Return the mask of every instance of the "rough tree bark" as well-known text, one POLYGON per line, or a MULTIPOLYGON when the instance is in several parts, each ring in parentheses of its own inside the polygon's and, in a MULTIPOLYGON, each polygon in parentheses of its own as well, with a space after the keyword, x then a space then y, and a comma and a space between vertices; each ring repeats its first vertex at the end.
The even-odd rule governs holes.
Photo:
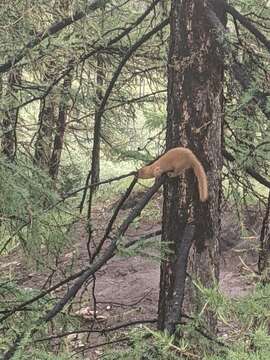
MULTIPOLYGON (((16 130, 19 112, 19 109, 15 109, 13 110, 5 111, 4 116, 2 120, 2 130, 3 132, 1 144, 2 148, 2 153, 11 161, 13 161, 16 155, 17 143, 16 130)), ((21 70, 14 68, 8 75, 8 79, 7 88, 5 96, 10 97, 9 105, 11 108, 15 106, 16 108, 16 95, 17 91, 16 86, 21 83, 21 70)))
MULTIPOLYGON (((200 281, 207 287, 213 286, 219 275, 218 252, 218 246, 220 227, 221 171, 222 166, 221 143, 222 133, 223 65, 215 38, 206 16, 206 10, 204 2, 199 0, 173 0, 171 12, 171 29, 168 71, 168 107, 166 140, 168 149, 175 146, 184 146, 190 148, 198 157, 206 170, 209 184, 209 200, 205 203, 199 203, 197 185, 192 171, 188 171, 179 179, 169 180, 164 187, 163 219, 162 240, 172 250, 162 262, 161 267, 160 289, 158 325, 160 330, 166 330, 171 334, 175 333, 177 325, 180 321, 184 295, 187 261, 190 248, 193 242, 192 256, 189 262, 189 270, 193 278, 200 281)), ((224 10, 219 4, 214 10, 224 24, 226 20, 224 10)), ((207 322, 212 328, 216 325, 212 314, 208 313, 206 317, 207 322)), ((189 299, 199 308, 198 298, 189 299)))

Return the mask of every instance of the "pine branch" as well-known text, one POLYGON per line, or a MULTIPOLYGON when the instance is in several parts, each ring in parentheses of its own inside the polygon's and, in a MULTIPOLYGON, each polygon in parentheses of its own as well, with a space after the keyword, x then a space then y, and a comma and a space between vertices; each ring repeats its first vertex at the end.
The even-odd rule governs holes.
MULTIPOLYGON (((132 222, 140 213, 160 187, 164 183, 165 177, 164 175, 158 179, 152 187, 146 192, 144 196, 119 227, 117 232, 111 239, 111 243, 105 251, 98 257, 94 261, 91 265, 81 271, 79 276, 76 275, 77 279, 62 298, 54 305, 52 309, 47 312, 45 316, 41 317, 35 324, 32 329, 30 334, 32 337, 42 323, 48 322, 54 318, 64 307, 69 301, 75 297, 79 290, 88 279, 92 276, 115 255, 118 241, 125 233, 132 222)), ((3 358, 5 360, 11 359, 24 337, 23 335, 18 335, 14 342, 6 352, 3 358)), ((0 319, 2 321, 18 311, 19 307, 21 311, 22 304, 20 306, 12 310, 6 315, 0 319)), ((33 299, 27 302, 27 305, 33 302, 33 299)))
MULTIPOLYGON (((89 52, 85 54, 81 55, 76 63, 74 62, 67 67, 47 88, 42 95, 36 96, 26 101, 18 106, 8 109, 8 111, 16 110, 29 104, 35 101, 42 100, 46 98, 51 91, 57 84, 80 64, 84 63, 87 60, 98 53, 100 50, 99 48, 95 48, 89 52)), ((145 11, 145 12, 136 19, 131 25, 126 28, 119 34, 115 37, 111 39, 108 39, 107 44, 108 48, 114 44, 118 42, 136 28, 139 24, 143 22, 144 20, 161 0, 155 0, 145 11)), ((95 47, 95 44, 101 39, 99 39, 90 46, 90 48, 95 47)), ((0 69, 1 71, 1 64, 0 69)))
POLYGON ((36 34, 34 38, 33 38, 16 54, 10 59, 6 63, 0 64, 0 73, 4 73, 11 69, 15 65, 24 58, 28 51, 34 48, 38 45, 44 40, 53 35, 59 32, 68 26, 80 20, 90 13, 104 6, 109 0, 90 0, 86 6, 85 11, 77 11, 72 15, 52 24, 47 30, 41 31, 36 34))
POLYGON ((61 311, 68 301, 69 301, 74 297, 85 282, 94 274, 110 259, 114 256, 117 249, 117 243, 119 239, 124 235, 129 226, 137 216, 139 216, 144 207, 145 207, 152 197, 158 190, 163 183, 166 176, 162 176, 145 194, 141 200, 136 206, 129 214, 119 227, 117 233, 111 239, 111 243, 108 247, 103 254, 96 258, 96 259, 75 282, 69 289, 64 297, 40 320, 43 322, 49 321, 54 317, 61 311))
POLYGON ((226 12, 230 14, 237 20, 259 40, 266 48, 270 53, 270 40, 268 40, 264 34, 257 29, 249 19, 237 11, 233 6, 228 4, 225 0, 210 0, 211 3, 215 5, 219 3, 221 7, 223 7, 226 12))
MULTIPOLYGON (((245 166, 244 169, 250 176, 256 180, 261 184, 265 186, 270 189, 270 181, 268 180, 257 172, 253 168, 249 166, 245 166)), ((235 162, 236 160, 232 154, 227 151, 228 150, 223 149, 222 152, 224 158, 231 162, 235 162)))
MULTIPOLYGON (((228 43, 223 41, 225 40, 219 41, 219 35, 222 34, 224 35, 227 31, 213 10, 209 8, 206 15, 208 19, 212 25, 216 30, 217 34, 217 40, 219 45, 226 55, 232 58, 232 50, 228 43)), ((248 70, 245 65, 234 61, 231 65, 232 70, 235 78, 240 85, 244 90, 248 90, 251 85, 251 79, 248 70)), ((267 106, 268 102, 268 94, 263 92, 257 89, 252 98, 253 101, 257 104, 268 120, 270 119, 270 111, 267 106)), ((224 38, 223 36, 220 38, 224 38)))
MULTIPOLYGON (((131 46, 129 50, 123 58, 114 73, 102 99, 101 103, 97 111, 95 119, 94 133, 99 135, 98 136, 94 136, 92 155, 91 173, 94 174, 95 170, 95 164, 94 160, 97 159, 97 143, 99 140, 99 136, 101 129, 102 118, 108 101, 110 96, 117 81, 121 73, 123 68, 127 62, 133 54, 140 46, 151 38, 155 34, 169 24, 169 18, 167 18, 147 33, 142 36, 138 41, 131 46)), ((90 218, 91 214, 92 200, 95 186, 91 175, 91 185, 92 185, 89 196, 88 213, 88 218, 90 218)))

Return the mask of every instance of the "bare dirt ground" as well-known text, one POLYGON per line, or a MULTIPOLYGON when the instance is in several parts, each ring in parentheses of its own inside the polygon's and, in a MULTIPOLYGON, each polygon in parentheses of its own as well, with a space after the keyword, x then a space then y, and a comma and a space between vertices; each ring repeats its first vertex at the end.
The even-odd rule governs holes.
MULTIPOLYGON (((97 272, 95 282, 90 282, 80 293, 74 305, 69 312, 81 320, 84 327, 88 328, 93 325, 93 314, 96 309, 97 320, 94 327, 98 329, 110 328, 131 322, 152 320, 157 317, 158 296, 159 288, 159 265, 158 261, 140 256, 127 257, 123 256, 114 256, 101 270, 97 272), (95 298, 96 308, 93 299, 93 293, 95 298)), ((247 293, 253 286, 246 275, 256 267, 256 254, 253 250, 255 244, 257 244, 260 220, 255 210, 251 219, 245 220, 249 227, 250 233, 255 235, 245 237, 241 236, 238 221, 232 211, 224 210, 222 221, 222 231, 221 252, 222 256, 220 278, 220 285, 223 292, 230 297, 239 297, 247 293)), ((16 252, 1 258, 0 272, 15 273, 20 285, 24 288, 41 289, 49 275, 36 271, 30 273, 26 265, 25 256, 16 252)), ((78 270, 87 264, 88 255, 86 247, 87 237, 83 225, 79 224, 74 231, 73 236, 76 240, 73 245, 58 262, 59 272, 53 272, 52 283, 62 278, 64 269, 75 259, 74 269, 78 270)), ((157 221, 153 222, 149 221, 139 223, 127 232, 127 237, 138 237, 143 234, 151 232, 160 228, 160 223, 157 221)), ((107 340, 106 333, 90 336, 86 346, 85 339, 72 338, 73 344, 84 350, 88 349, 90 344, 94 346, 107 340)), ((112 210, 107 204, 105 209, 97 209, 96 216, 105 222, 112 210)), ((85 359, 97 359, 100 354, 99 347, 95 347, 90 353, 86 352, 85 359)), ((55 293, 60 299, 68 287, 64 287, 55 293)), ((123 218, 129 208, 120 213, 123 218)), ((160 200, 158 196, 155 201, 160 204, 160 200)), ((50 282, 46 284, 47 288, 50 282)))

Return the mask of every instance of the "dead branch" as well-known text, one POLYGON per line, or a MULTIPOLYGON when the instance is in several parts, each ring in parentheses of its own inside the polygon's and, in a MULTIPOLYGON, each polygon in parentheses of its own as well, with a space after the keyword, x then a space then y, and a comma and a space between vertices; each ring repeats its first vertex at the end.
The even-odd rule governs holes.
POLYGON ((132 191, 137 182, 137 178, 135 176, 129 187, 125 193, 120 200, 111 218, 105 231, 105 233, 103 237, 99 243, 96 249, 94 254, 92 256, 92 262, 94 259, 100 252, 104 243, 108 238, 111 231, 112 231, 113 225, 118 215, 118 214, 124 203, 132 191))
POLYGON ((90 330, 90 329, 71 331, 67 332, 50 336, 50 337, 37 339, 33 342, 39 342, 48 341, 56 339, 65 337, 71 335, 75 335, 89 333, 95 333, 104 334, 132 326, 137 325, 153 323, 157 323, 157 319, 146 319, 142 320, 138 320, 132 321, 112 327, 109 328, 97 329, 90 330))

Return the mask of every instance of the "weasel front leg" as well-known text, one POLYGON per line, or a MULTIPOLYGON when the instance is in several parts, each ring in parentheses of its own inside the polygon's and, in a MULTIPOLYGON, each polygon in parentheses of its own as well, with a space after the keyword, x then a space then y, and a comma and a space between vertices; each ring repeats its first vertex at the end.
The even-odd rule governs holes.
POLYGON ((160 166, 156 166, 153 171, 153 174, 155 178, 159 178, 162 174, 162 172, 160 166))

